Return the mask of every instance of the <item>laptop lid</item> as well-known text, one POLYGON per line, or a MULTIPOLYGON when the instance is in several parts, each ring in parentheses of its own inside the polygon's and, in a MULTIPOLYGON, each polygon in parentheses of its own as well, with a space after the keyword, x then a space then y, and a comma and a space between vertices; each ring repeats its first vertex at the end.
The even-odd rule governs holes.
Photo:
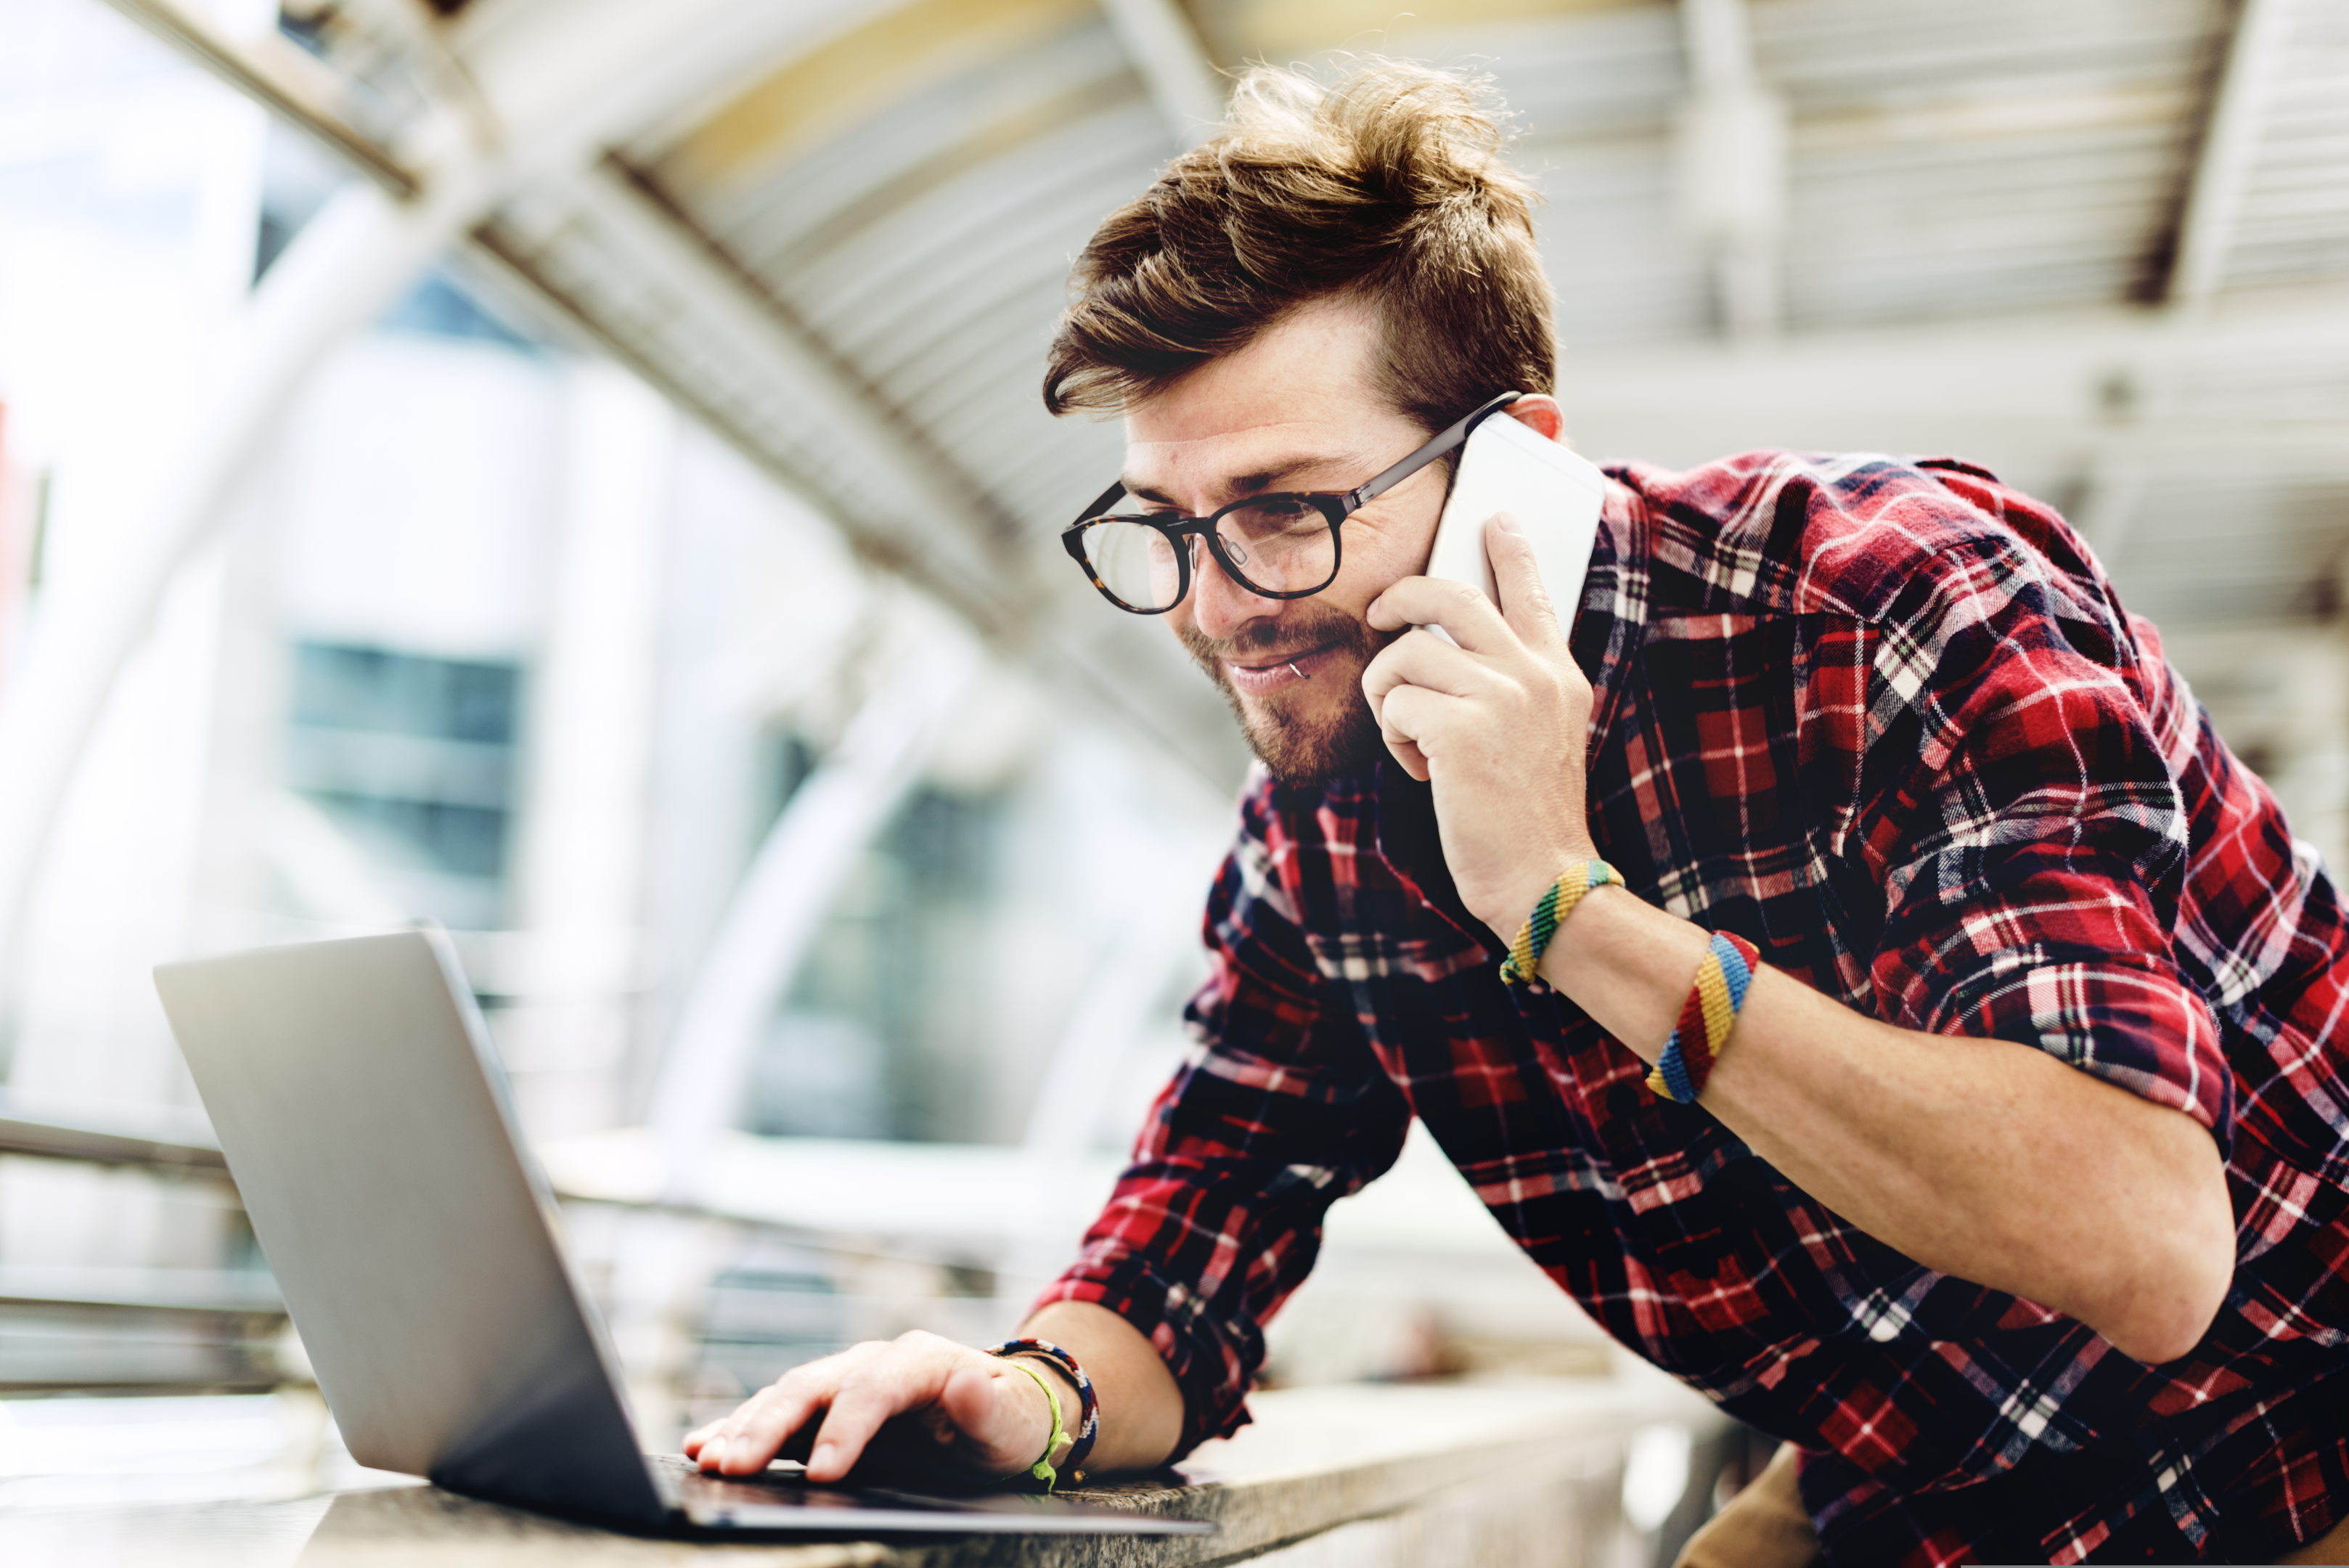
POLYGON ((557 1239, 552 1194, 527 1155, 484 1025, 445 937, 421 930, 264 950, 158 968, 157 987, 251 1220, 350 1452, 364 1465, 425 1476, 451 1490, 647 1525, 667 1516, 621 1401, 616 1357, 557 1239))

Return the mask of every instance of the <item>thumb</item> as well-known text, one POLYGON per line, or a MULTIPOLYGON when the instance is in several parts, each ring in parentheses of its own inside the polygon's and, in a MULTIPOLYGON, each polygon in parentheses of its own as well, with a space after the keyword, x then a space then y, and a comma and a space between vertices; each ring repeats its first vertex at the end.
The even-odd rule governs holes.
POLYGON ((1513 514, 1503 511, 1487 522, 1485 545, 1492 566, 1504 618, 1523 641, 1533 647, 1550 647, 1562 640, 1557 615, 1542 577, 1534 545, 1513 514))

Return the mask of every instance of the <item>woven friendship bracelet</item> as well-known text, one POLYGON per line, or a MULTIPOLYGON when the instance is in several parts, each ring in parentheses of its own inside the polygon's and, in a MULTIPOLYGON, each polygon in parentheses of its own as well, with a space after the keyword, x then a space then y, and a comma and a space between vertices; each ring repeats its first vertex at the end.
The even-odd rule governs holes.
POLYGON ((1033 1356, 1049 1362, 1063 1372, 1077 1390, 1081 1404, 1072 1446, 1061 1468, 1073 1483, 1082 1482, 1082 1468, 1099 1437, 1100 1411, 1096 1391, 1077 1360, 1067 1350, 1037 1338, 1014 1338, 992 1348, 988 1354, 1000 1357, 1033 1356))
POLYGON ((1745 999, 1759 958, 1757 950, 1743 939, 1726 932, 1714 932, 1672 1033, 1647 1081, 1653 1092, 1682 1104, 1693 1104, 1701 1096, 1745 999))
POLYGON ((1621 886, 1623 877, 1604 861, 1593 859, 1564 873, 1547 889, 1519 929, 1498 971, 1506 983, 1525 984, 1535 979, 1538 962, 1554 935, 1579 902, 1591 889, 1611 883, 1621 886))

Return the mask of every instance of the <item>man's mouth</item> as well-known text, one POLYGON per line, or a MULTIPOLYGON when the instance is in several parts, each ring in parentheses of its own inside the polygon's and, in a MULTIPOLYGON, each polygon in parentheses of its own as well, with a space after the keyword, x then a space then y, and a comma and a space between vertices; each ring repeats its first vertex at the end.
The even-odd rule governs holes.
POLYGON ((1338 649, 1337 643, 1325 643, 1293 654, 1271 657, 1253 655, 1245 662, 1226 659, 1219 660, 1226 678, 1235 691, 1248 697, 1264 697, 1310 680, 1338 649))

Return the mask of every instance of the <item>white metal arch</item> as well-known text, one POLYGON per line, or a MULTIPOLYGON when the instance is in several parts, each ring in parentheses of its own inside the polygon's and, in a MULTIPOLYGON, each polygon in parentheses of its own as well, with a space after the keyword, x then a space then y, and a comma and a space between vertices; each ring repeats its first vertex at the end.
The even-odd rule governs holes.
POLYGON ((350 186, 289 247, 254 297, 237 361, 216 386, 182 452, 166 468, 155 499, 113 569, 99 579, 78 579, 44 604, 23 662, 0 696, 0 953, 11 952, 56 820, 116 680, 140 645, 177 572, 210 538, 236 484, 302 384, 336 342, 393 302, 450 243, 476 209, 471 189, 453 180, 406 203, 370 185, 350 186))
POLYGON ((392 304, 437 257, 523 188, 588 170, 607 147, 785 50, 806 47, 842 26, 871 17, 874 7, 831 0, 764 7, 723 0, 673 0, 656 8, 616 0, 520 0, 484 8, 481 28, 450 35, 465 101, 438 103, 388 146, 347 122, 309 80, 268 47, 229 37, 178 0, 115 0, 119 7, 356 162, 373 182, 347 189, 299 234, 254 292, 238 351, 202 400, 201 417, 112 574, 46 604, 19 670, 0 696, 0 953, 10 953, 71 780, 118 678, 138 647, 177 571, 211 536, 236 484, 306 379, 336 344, 392 304))

